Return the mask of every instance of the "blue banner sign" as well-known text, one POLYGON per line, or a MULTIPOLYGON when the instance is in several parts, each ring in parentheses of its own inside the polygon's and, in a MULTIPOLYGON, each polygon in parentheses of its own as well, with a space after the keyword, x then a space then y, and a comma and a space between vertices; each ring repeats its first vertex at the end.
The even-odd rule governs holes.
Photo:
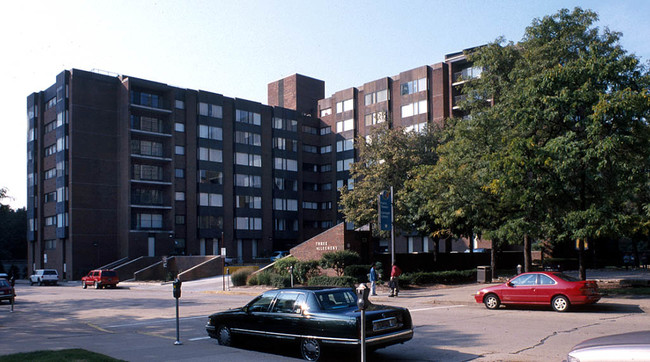
POLYGON ((391 195, 390 191, 385 190, 379 194, 379 216, 380 230, 385 231, 390 231, 392 228, 392 218, 391 195))

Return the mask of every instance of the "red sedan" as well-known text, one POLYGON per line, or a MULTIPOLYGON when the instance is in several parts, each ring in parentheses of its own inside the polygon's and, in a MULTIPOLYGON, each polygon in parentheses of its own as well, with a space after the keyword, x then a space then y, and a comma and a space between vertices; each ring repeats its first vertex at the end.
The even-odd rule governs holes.
POLYGON ((559 272, 531 272, 519 274, 503 284, 487 287, 480 290, 474 296, 477 303, 484 303, 488 309, 497 309, 501 304, 508 305, 550 305, 555 311, 562 312, 567 311, 571 305, 588 304, 596 303, 601 297, 596 281, 582 281, 559 272))

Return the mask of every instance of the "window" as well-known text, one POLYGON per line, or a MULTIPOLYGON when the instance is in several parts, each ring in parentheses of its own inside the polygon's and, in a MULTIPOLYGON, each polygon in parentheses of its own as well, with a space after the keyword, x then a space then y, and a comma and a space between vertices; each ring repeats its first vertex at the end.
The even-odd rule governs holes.
POLYGON ((332 131, 330 126, 328 126, 320 128, 320 135, 322 135, 331 134, 331 130, 332 131))
POLYGON ((353 110, 354 108, 354 104, 353 99, 349 99, 341 102, 337 102, 336 106, 337 108, 337 113, 340 113, 353 110))
POLYGON ((309 153, 317 153, 319 152, 319 148, 316 146, 307 144, 303 144, 303 151, 309 153))
POLYGON ((178 201, 185 201, 185 192, 175 192, 175 200, 178 201))
POLYGON ((295 140, 279 137, 274 137, 273 140, 273 145, 274 149, 287 150, 295 152, 297 151, 297 140, 295 140))
POLYGON ((381 102, 384 102, 388 100, 388 91, 389 90, 386 89, 371 93, 365 95, 365 106, 370 105, 381 102))
POLYGON ((201 229, 222 229, 223 227, 223 217, 219 216, 205 215, 198 217, 198 227, 201 229))
POLYGON ((338 172, 342 171, 346 171, 350 170, 351 165, 354 161, 354 159, 353 158, 350 158, 342 160, 337 160, 337 170, 338 172))
POLYGON ((175 224, 178 225, 185 225, 185 220, 186 216, 184 215, 175 215, 175 224))
POLYGON ((249 145, 256 146, 261 146, 261 135, 257 133, 239 131, 235 131, 235 141, 236 143, 249 145))
POLYGON ((332 190, 332 184, 330 183, 322 183, 320 187, 322 191, 327 191, 332 190))
POLYGON ((262 230, 262 219, 253 217, 235 217, 235 226, 236 230, 262 230))
POLYGON ((219 141, 223 140, 223 132, 221 127, 210 126, 206 125, 199 125, 198 128, 199 138, 202 138, 215 140, 219 141))
POLYGON ((56 122, 54 121, 48 122, 50 123, 45 124, 44 128, 44 132, 47 133, 53 131, 56 127, 56 122))
POLYGON ((278 157, 274 158, 274 169, 279 170, 293 171, 297 171, 297 160, 282 158, 278 157))
POLYGON ((198 159, 203 161, 218 162, 222 162, 222 150, 215 149, 203 147, 199 147, 198 158, 198 159))
POLYGON ((423 122, 421 123, 420 123, 412 125, 405 127, 405 131, 408 132, 412 132, 423 133, 426 131, 427 123, 428 122, 423 122))
POLYGON ((421 100, 421 101, 408 104, 401 107, 401 116, 402 118, 409 117, 420 114, 425 114, 427 111, 427 100, 421 100))
POLYGON ((465 81, 472 79, 478 78, 480 77, 482 72, 482 68, 477 66, 473 67, 468 67, 460 71, 453 74, 453 83, 465 81))
POLYGON ((427 90, 427 87, 426 78, 419 78, 421 79, 410 81, 405 83, 401 83, 400 87, 401 91, 401 95, 406 95, 427 90))
POLYGON ((316 210, 318 209, 318 203, 316 202, 311 202, 303 201, 303 209, 316 210))
POLYGON ((332 171, 332 165, 330 164, 323 164, 321 165, 320 166, 320 172, 328 172, 332 171))
POLYGON ((143 213, 141 214, 136 214, 136 229, 161 229, 163 225, 162 220, 163 222, 163 214, 147 214, 143 213))
POLYGON ((162 191, 153 189, 145 189, 137 188, 132 190, 131 196, 131 200, 133 204, 138 205, 163 205, 163 195, 162 191))
POLYGON ((274 210, 285 211, 297 211, 298 209, 298 201, 294 199, 290 199, 274 198, 273 201, 273 208, 274 210))
POLYGON ((318 135, 319 131, 319 129, 314 127, 303 125, 302 129, 303 133, 314 134, 314 135, 318 135))
POLYGON ((296 219, 274 219, 274 230, 279 231, 298 231, 298 220, 296 219))
POLYGON ((185 109, 185 102, 182 100, 175 100, 175 107, 178 109, 185 109))
POLYGON ((293 180, 281 178, 279 177, 275 177, 274 180, 274 188, 278 190, 297 191, 297 180, 293 180))
POLYGON ((322 154, 331 153, 332 149, 332 146, 330 145, 326 145, 328 146, 321 146, 320 149, 320 154, 322 154))
POLYGON ((303 163, 302 166, 302 170, 306 172, 318 172, 318 165, 311 163, 303 163))
POLYGON ((216 118, 222 118, 223 110, 222 111, 222 106, 200 102, 198 106, 199 108, 199 115, 204 116, 216 118))
POLYGON ((321 117, 324 117, 332 114, 332 109, 330 108, 324 108, 326 109, 321 109, 320 114, 321 117))
POLYGON ((221 207, 223 206, 223 195, 221 194, 209 193, 199 193, 199 206, 221 207))
POLYGON ((44 111, 54 107, 56 105, 57 101, 56 97, 51 97, 53 98, 49 99, 45 105, 44 111))
POLYGON ((198 178, 200 183, 206 183, 219 184, 219 185, 223 184, 223 173, 221 172, 210 170, 199 170, 198 173, 198 178))
POLYGON ((338 141, 337 142, 337 152, 342 152, 355 149, 354 148, 354 140, 352 139, 346 139, 338 141))
POLYGON ((54 191, 49 193, 48 193, 44 195, 44 203, 55 202, 56 202, 57 198, 56 197, 56 191, 54 191))
POLYGON ((158 142, 149 141, 141 140, 132 140, 131 145, 132 143, 132 152, 135 154, 147 156, 163 157, 163 144, 158 142))
POLYGON ((262 165, 261 159, 261 155, 236 152, 235 155, 235 164, 240 165, 256 167, 261 167, 262 165))
POLYGON ((57 240, 55 239, 51 239, 49 240, 45 240, 44 243, 45 244, 44 246, 46 250, 52 250, 56 249, 57 244, 57 240))
POLYGON ((45 221, 45 226, 52 226, 56 225, 57 219, 57 217, 55 216, 51 216, 49 217, 45 217, 44 223, 45 221))
POLYGON ((162 133, 163 131, 163 121, 157 118, 145 116, 131 115, 130 119, 131 121, 131 129, 138 130, 147 132, 162 133))
POLYGON ((185 125, 182 123, 175 122, 175 131, 180 132, 185 132, 185 125))
POLYGON ((133 179, 138 180, 142 180, 163 181, 163 168, 159 166, 137 164, 133 164, 133 179))
POLYGON ((347 131, 354 130, 354 119, 348 119, 346 120, 337 122, 336 126, 337 128, 337 133, 339 133, 347 131))
POLYGON ((382 123, 387 119, 387 112, 383 111, 379 111, 381 112, 375 112, 368 114, 365 115, 365 125, 368 126, 377 124, 382 123))
POLYGON ((46 170, 44 175, 44 179, 50 179, 56 177, 56 168, 52 168, 48 170, 46 170))
POLYGON ((175 146, 175 154, 178 155, 184 155, 185 153, 185 147, 183 146, 177 146, 179 145, 175 146))
POLYGON ((256 125, 261 125, 261 115, 258 113, 240 110, 236 110, 236 116, 235 120, 236 122, 249 124, 256 125))
POLYGON ((262 188, 261 187, 261 176, 256 175, 236 174, 235 175, 235 186, 240 187, 262 188))
POLYGON ((272 120, 272 125, 274 129, 284 130, 293 132, 297 132, 297 126, 298 122, 296 120, 279 118, 280 117, 274 117, 272 120))
POLYGON ((54 144, 50 146, 45 148, 45 156, 49 156, 55 154, 57 151, 57 146, 58 145, 54 144))
POLYGON ((163 100, 161 95, 139 91, 133 90, 130 94, 130 102, 133 104, 145 106, 153 108, 163 108, 163 100))
POLYGON ((260 196, 239 195, 235 195, 236 204, 236 208, 253 209, 261 209, 261 204, 262 200, 260 196))

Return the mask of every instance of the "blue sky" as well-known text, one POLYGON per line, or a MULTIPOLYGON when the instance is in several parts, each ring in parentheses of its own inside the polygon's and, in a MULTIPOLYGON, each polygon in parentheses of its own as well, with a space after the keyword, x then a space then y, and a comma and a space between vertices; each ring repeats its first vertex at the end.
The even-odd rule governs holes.
POLYGON ((650 1, 570 1, 482 0, 378 1, 284 1, 268 0, 246 1, 145 1, 7 1, 0 4, 0 40, 3 56, 0 60, 4 73, 0 97, 0 107, 4 112, 0 123, 1 187, 8 188, 13 200, 2 200, 15 208, 26 205, 26 96, 54 84, 56 74, 66 69, 101 70, 157 81, 184 88, 200 89, 266 103, 267 83, 298 73, 326 81, 326 97, 337 91, 423 65, 441 62, 446 54, 493 41, 500 36, 513 41, 520 40, 533 19, 556 13, 560 9, 578 6, 596 11, 600 17, 599 26, 623 33, 621 45, 647 62, 650 58, 650 25, 646 16, 650 13, 650 1))

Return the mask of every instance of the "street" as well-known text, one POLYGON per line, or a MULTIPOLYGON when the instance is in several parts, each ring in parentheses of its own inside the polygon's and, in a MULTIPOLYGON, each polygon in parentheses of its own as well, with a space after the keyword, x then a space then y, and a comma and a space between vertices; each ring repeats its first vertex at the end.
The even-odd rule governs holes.
MULTIPOLYGON (((7 302, 0 305, 0 330, 3 336, 0 342, 0 355, 46 349, 83 348, 128 361, 179 360, 203 361, 226 358, 237 361, 277 361, 298 358, 297 347, 260 344, 232 348, 220 346, 206 335, 204 326, 208 315, 214 312, 242 305, 261 292, 261 288, 233 288, 229 291, 222 291, 222 279, 215 278, 183 283, 180 305, 180 345, 174 345, 176 338, 175 304, 171 284, 147 283, 122 283, 114 290, 83 290, 78 282, 63 283, 59 286, 41 287, 20 283, 16 285, 17 301, 13 314, 7 302)), ((650 324, 650 300, 646 298, 604 298, 594 306, 576 308, 566 313, 558 313, 542 307, 502 308, 492 311, 473 301, 472 294, 483 285, 476 284, 464 286, 403 290, 398 298, 388 298, 385 290, 379 289, 380 295, 371 299, 375 303, 409 307, 415 326, 415 335, 412 341, 376 351, 368 356, 368 361, 562 361, 571 347, 585 339, 610 334, 647 329, 650 324)), ((333 352, 329 360, 358 360, 358 356, 333 352)))

